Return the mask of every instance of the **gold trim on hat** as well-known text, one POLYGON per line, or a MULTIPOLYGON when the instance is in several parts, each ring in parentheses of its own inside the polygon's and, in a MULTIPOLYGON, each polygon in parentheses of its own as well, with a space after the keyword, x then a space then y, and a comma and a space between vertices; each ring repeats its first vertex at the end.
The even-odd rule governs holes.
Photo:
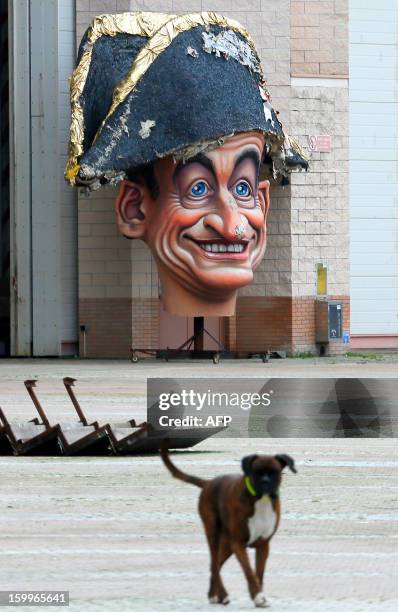
POLYGON ((294 151, 306 161, 309 162, 310 158, 304 150, 300 144, 296 139, 285 133, 285 141, 289 147, 294 151))
POLYGON ((114 90, 112 103, 108 112, 96 134, 93 143, 97 138, 108 119, 117 108, 135 88, 138 82, 146 72, 158 56, 169 47, 173 40, 181 33, 198 26, 202 26, 217 25, 223 27, 228 27, 240 33, 248 42, 257 55, 253 41, 247 30, 238 22, 213 12, 202 12, 200 13, 183 15, 175 17, 166 23, 158 30, 155 33, 137 55, 129 72, 125 78, 117 84, 114 90))
POLYGON ((69 154, 67 165, 65 171, 65 177, 71 185, 75 185, 75 178, 78 171, 77 159, 83 152, 84 130, 84 118, 80 100, 86 81, 90 66, 94 43, 102 36, 114 36, 120 33, 143 36, 150 38, 160 27, 176 16, 172 14, 145 12, 136 12, 134 13, 123 13, 112 15, 101 15, 94 18, 90 27, 84 50, 79 63, 72 75, 70 83, 71 119, 70 131, 69 154))
MULTIPOLYGON (((71 119, 69 157, 65 172, 65 176, 71 185, 75 184, 77 159, 83 153, 84 125, 83 111, 80 104, 80 97, 83 91, 90 65, 93 47, 96 40, 103 35, 113 36, 119 33, 125 33, 146 36, 150 39, 137 55, 126 77, 119 82, 114 89, 111 105, 94 138, 94 143, 109 117, 134 89, 139 81, 159 55, 166 49, 179 34, 198 26, 205 26, 216 25, 229 28, 239 33, 245 38, 252 49, 257 54, 254 43, 248 31, 238 22, 213 12, 202 12, 180 16, 156 13, 126 13, 114 15, 102 15, 94 19, 82 57, 72 76, 70 85, 72 118, 71 119)), ((260 81, 265 85, 263 73, 260 72, 260 81)))

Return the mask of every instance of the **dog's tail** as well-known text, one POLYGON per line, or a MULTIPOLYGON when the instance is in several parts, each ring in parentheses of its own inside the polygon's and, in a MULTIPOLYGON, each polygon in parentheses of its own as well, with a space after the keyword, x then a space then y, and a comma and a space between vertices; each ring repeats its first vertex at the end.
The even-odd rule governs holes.
POLYGON ((164 463, 172 475, 174 477, 190 484, 192 484, 200 488, 203 488, 207 481, 198 477, 184 473, 172 463, 169 454, 167 440, 162 445, 160 451, 161 456, 164 463))

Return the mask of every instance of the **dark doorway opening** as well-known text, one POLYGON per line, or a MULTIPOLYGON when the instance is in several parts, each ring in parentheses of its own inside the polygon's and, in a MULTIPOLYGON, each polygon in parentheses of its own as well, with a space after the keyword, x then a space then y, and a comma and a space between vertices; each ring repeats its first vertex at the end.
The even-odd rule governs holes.
POLYGON ((0 55, 1 59, 0 68, 0 358, 10 355, 10 174, 9 151, 9 66, 8 39, 8 3, 0 1, 0 55))

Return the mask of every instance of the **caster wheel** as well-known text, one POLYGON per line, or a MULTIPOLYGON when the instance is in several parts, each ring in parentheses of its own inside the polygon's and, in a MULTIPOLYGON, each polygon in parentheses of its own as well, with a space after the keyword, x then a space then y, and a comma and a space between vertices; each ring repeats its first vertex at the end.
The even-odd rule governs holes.
POLYGON ((219 364, 220 358, 220 357, 219 353, 215 353, 212 358, 214 364, 219 364))
POLYGON ((139 361, 139 358, 137 354, 135 353, 134 352, 131 358, 131 362, 136 363, 139 361))

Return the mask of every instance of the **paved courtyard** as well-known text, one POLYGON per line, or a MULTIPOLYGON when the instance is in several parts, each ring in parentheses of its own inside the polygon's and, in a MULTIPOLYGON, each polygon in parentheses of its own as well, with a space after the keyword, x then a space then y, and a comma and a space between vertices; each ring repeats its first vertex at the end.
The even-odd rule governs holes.
MULTIPOLYGON (((61 589, 70 591, 72 611, 202 611, 211 609, 206 600, 210 557, 197 513, 198 489, 171 478, 157 456, 109 458, 0 458, 0 589, 61 589)), ((174 453, 174 461, 185 470, 205 477, 239 471, 240 457, 251 452, 289 452, 296 460, 299 474, 286 473, 282 488, 282 523, 272 543, 265 588, 273 611, 394 611, 398 609, 398 461, 396 440, 386 439, 221 439, 213 438, 190 451, 174 453)), ((25 378, 39 378, 38 394, 52 419, 74 419, 61 379, 65 374, 79 379, 76 392, 90 418, 119 420, 145 417, 145 385, 147 376, 269 376, 398 377, 398 364, 394 356, 380 360, 334 358, 273 361, 266 365, 256 361, 222 362, 217 366, 204 362, 139 363, 67 360, 0 360, 0 404, 14 421, 36 416, 22 383, 25 378)), ((223 575, 232 600, 230 610, 252 610, 241 569, 233 558, 224 566, 223 575)))

